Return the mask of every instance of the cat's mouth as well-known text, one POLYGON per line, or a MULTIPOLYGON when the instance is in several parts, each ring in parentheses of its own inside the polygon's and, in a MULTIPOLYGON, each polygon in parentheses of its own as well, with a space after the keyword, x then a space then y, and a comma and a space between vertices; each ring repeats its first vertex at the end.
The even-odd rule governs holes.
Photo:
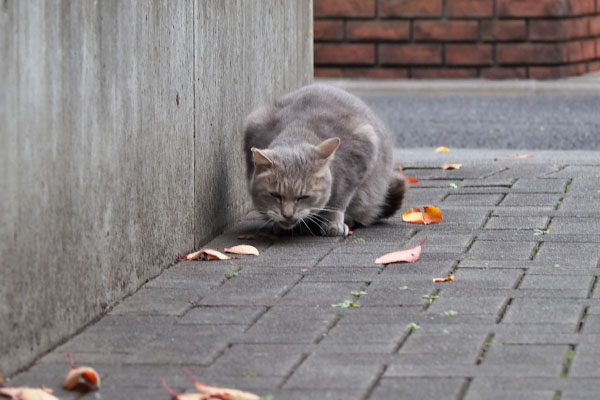
POLYGON ((296 219, 285 219, 283 220, 278 221, 278 222, 281 227, 285 229, 292 229, 298 222, 298 220, 296 219))

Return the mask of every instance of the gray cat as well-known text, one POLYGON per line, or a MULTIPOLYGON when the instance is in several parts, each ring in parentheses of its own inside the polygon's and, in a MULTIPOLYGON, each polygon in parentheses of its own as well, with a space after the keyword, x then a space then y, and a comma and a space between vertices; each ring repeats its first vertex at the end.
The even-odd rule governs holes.
POLYGON ((244 129, 249 189, 256 209, 277 227, 287 230, 304 225, 312 232, 311 226, 318 227, 320 235, 347 236, 350 226, 371 224, 379 219, 392 216, 400 207, 408 186, 403 175, 392 169, 392 138, 384 123, 358 98, 342 90, 323 84, 314 84, 299 89, 280 98, 273 104, 255 110, 246 119, 244 129))

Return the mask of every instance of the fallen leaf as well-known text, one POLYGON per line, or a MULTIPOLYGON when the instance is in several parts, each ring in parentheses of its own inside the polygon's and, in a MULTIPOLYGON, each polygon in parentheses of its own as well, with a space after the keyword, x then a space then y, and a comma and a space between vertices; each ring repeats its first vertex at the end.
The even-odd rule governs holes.
POLYGON ((446 164, 442 165, 442 169, 447 170, 452 170, 459 169, 461 168, 463 164, 457 163, 453 164, 446 164))
POLYGON ((225 248, 224 251, 228 253, 243 255, 253 255, 258 256, 259 252, 257 248, 253 246, 249 245, 237 245, 230 248, 225 248))
POLYGON ((407 211, 403 213, 402 217, 404 222, 412 223, 417 224, 432 224, 437 223, 442 221, 443 219, 442 213, 440 209, 432 205, 428 205, 423 207, 423 212, 420 211, 420 208, 411 208, 407 211))
POLYGON ((252 393, 234 389, 212 386, 207 385, 199 381, 193 377, 189 370, 185 369, 185 372, 188 377, 194 384, 197 390, 201 393, 209 396, 208 398, 220 399, 227 400, 261 400, 261 397, 257 395, 252 393))
POLYGON ((68 373, 63 384, 63 387, 68 390, 73 390, 78 387, 78 385, 82 383, 86 385, 90 388, 96 389, 100 389, 101 384, 101 380, 99 375, 93 368, 84 366, 82 367, 75 366, 72 355, 69 352, 67 355, 71 366, 71 370, 68 373))
POLYGON ((411 263, 416 261, 419 259, 423 243, 428 239, 426 235, 425 237, 417 246, 407 249, 394 252, 388 253, 376 259, 375 262, 377 264, 383 264, 385 265, 393 263, 411 263))
POLYGON ((410 176, 405 175, 405 176, 409 182, 409 183, 414 184, 419 183, 419 179, 414 178, 410 176))
POLYGON ((245 235, 241 235, 237 237, 237 240, 254 240, 255 238, 255 236, 251 234, 247 234, 245 235))
POLYGON ((301 273, 305 273, 309 271, 309 269, 307 268, 301 268, 300 271, 301 273))
POLYGON ((161 377, 161 382, 163 387, 168 393, 171 397, 177 400, 210 400, 210 397, 208 397, 204 394, 200 393, 177 393, 172 390, 166 383, 165 379, 161 377))
POLYGON ((400 165, 397 169, 397 171, 402 172, 403 171, 403 167, 401 166, 400 165))
POLYGON ((353 236, 354 234, 355 233, 351 230, 348 231, 348 236, 353 236))
POLYGON ((205 249, 207 248, 191 253, 186 256, 186 259, 191 261, 194 260, 228 260, 232 258, 218 251, 211 249, 205 249))
POLYGON ((442 146, 435 149, 436 154, 437 153, 445 152, 449 152, 450 151, 447 146, 442 146))
POLYGON ((449 275, 443 278, 434 278, 433 281, 435 283, 440 283, 450 281, 455 281, 455 276, 453 275, 449 275))
POLYGON ((511 157, 521 159, 532 158, 536 156, 533 154, 515 154, 511 157))
POLYGON ((53 390, 46 388, 15 387, 2 387, 0 390, 0 395, 2 396, 9 397, 14 400, 60 400, 52 394, 53 390))
POLYGON ((276 235, 270 234, 266 232, 259 232, 258 235, 259 236, 263 238, 264 238, 275 241, 276 240, 279 238, 276 235))

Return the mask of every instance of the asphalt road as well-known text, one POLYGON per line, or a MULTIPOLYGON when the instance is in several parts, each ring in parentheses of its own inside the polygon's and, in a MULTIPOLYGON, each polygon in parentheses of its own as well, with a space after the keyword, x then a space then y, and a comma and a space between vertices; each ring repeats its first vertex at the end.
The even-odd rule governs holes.
POLYGON ((360 93, 361 97, 381 116, 395 134, 395 145, 404 148, 447 146, 457 148, 574 150, 600 150, 600 94, 480 94, 405 94, 360 93))

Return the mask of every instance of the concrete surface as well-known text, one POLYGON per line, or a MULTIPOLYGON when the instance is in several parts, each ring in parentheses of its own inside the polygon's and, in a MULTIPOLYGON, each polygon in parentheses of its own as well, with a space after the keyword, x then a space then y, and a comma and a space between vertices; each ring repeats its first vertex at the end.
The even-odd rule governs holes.
POLYGON ((407 224, 398 215, 383 224, 357 230, 347 239, 298 236, 243 241, 236 238, 241 234, 255 233, 262 222, 250 216, 206 245, 217 249, 243 242, 260 248, 260 256, 240 256, 230 261, 184 262, 174 265, 108 312, 102 319, 37 361, 30 369, 14 377, 9 384, 47 385, 62 399, 169 399, 159 383, 162 376, 177 392, 192 391, 184 367, 206 383, 249 390, 271 399, 509 399, 596 399, 600 367, 598 355, 600 245, 600 151, 535 151, 532 158, 516 158, 513 150, 452 150, 444 155, 428 149, 396 149, 395 163, 421 182, 412 185, 403 209, 431 204, 440 207, 445 220, 431 226, 407 224), (59 386, 68 368, 67 352, 71 352, 79 363, 96 367, 104 380, 100 392, 81 396, 63 391, 59 386), (382 254, 416 245, 427 235, 419 261, 411 264, 376 265, 373 260, 382 254), (463 168, 445 172, 439 167, 445 162, 463 162, 463 168), (456 281, 438 284, 431 280, 454 272, 456 281), (351 299, 361 307, 338 308, 332 306, 351 299), (364 291, 358 298, 352 293, 364 291))
POLYGON ((240 127, 245 115, 255 106, 312 80, 312 10, 310 1, 287 2, 255 0, 151 2, 141 1, 37 1, 5 0, 0 3, 0 176, 0 265, 0 369, 7 375, 32 361, 35 356, 56 345, 166 267, 178 253, 189 251, 224 229, 243 213, 245 186, 243 182, 240 127))

